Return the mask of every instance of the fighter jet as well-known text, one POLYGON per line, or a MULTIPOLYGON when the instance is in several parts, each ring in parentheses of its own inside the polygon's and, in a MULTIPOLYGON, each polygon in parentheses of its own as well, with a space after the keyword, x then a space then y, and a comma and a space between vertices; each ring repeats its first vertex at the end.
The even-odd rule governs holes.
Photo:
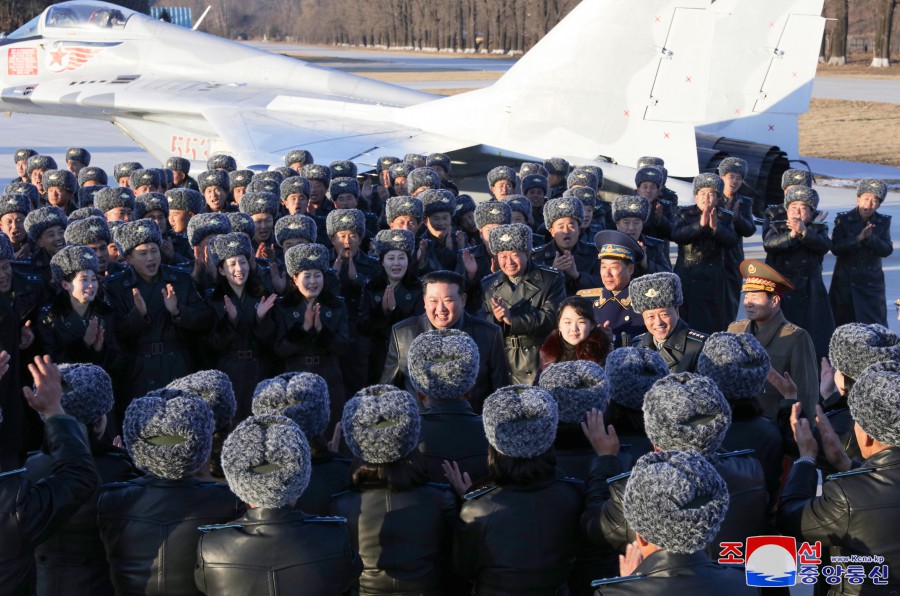
POLYGON ((146 15, 103 2, 78 0, 54 5, 0 42, 0 110, 108 120, 162 161, 174 154, 198 161, 218 152, 231 153, 242 167, 261 168, 279 164, 290 149, 308 148, 320 163, 349 158, 365 172, 380 155, 441 151, 460 161, 535 160, 557 155, 574 163, 602 165, 609 186, 633 191, 635 161, 644 154, 664 157, 670 176, 688 178, 713 167, 728 154, 746 158, 751 165, 747 183, 763 194, 780 192, 780 175, 797 154, 797 117, 808 108, 824 22, 821 0, 584 0, 492 86, 451 97, 440 97, 322 67, 154 19, 146 15))

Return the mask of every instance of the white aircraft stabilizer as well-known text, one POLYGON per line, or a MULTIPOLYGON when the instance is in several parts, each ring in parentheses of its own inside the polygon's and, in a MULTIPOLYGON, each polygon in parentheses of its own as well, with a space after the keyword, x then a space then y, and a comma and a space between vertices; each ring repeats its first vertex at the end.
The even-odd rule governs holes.
POLYGON ((633 189, 634 163, 642 154, 664 157, 670 175, 687 178, 715 166, 726 154, 747 158, 752 168, 747 182, 763 193, 777 185, 789 155, 797 156, 797 116, 807 110, 824 21, 821 0, 584 0, 491 87, 444 98, 325 68, 177 26, 104 2, 78 0, 56 4, 0 42, 0 106, 3 110, 109 120, 160 160, 176 154, 200 161, 215 152, 231 153, 243 168, 280 164, 283 155, 293 148, 308 148, 320 163, 346 158, 369 170, 379 155, 430 151, 531 160, 560 155, 575 163, 599 163, 609 181, 624 189, 633 189))

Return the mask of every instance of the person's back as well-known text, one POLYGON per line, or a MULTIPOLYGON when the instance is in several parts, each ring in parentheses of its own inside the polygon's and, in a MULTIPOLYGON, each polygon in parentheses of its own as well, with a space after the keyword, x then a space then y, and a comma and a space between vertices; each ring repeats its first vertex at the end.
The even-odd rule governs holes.
POLYGON ((457 462, 461 470, 468 473, 472 479, 483 478, 487 473, 487 455, 488 445, 484 432, 481 416, 475 414, 470 404, 463 399, 436 401, 422 412, 421 430, 419 450, 425 458, 429 477, 432 481, 439 482, 445 479, 442 464, 444 460, 457 462))
POLYGON ((639 581, 624 581, 617 583, 613 580, 598 587, 595 596, 625 596, 629 595, 654 596, 670 596, 674 594, 715 594, 728 595, 759 594, 759 590, 747 586, 743 569, 722 566, 715 563, 702 551, 689 554, 680 554, 667 551, 657 551, 646 558, 641 565, 641 576, 639 581))

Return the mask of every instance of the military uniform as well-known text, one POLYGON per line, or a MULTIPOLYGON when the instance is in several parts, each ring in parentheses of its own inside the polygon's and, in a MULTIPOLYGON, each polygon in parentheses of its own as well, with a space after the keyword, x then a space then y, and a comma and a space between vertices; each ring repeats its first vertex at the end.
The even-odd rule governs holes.
POLYGON ((756 228, 752 211, 752 199, 743 195, 738 195, 733 198, 725 201, 722 211, 732 214, 733 226, 737 236, 737 244, 730 250, 726 252, 724 272, 727 284, 728 320, 734 320, 739 312, 742 280, 739 270, 740 263, 744 261, 743 238, 748 238, 754 235, 756 228))
POLYGON ((462 255, 458 254, 456 272, 463 276, 465 281, 465 290, 467 297, 465 309, 468 314, 476 315, 480 312, 483 300, 481 292, 481 280, 492 273, 491 269, 492 265, 492 258, 488 253, 486 246, 482 243, 474 247, 461 250, 468 250, 475 259, 477 266, 477 270, 474 278, 470 278, 465 269, 462 255))
POLYGON ((884 273, 882 267, 882 259, 892 255, 893 246, 890 234, 891 217, 876 212, 866 221, 861 218, 858 209, 836 215, 832 237, 832 251, 837 258, 829 291, 829 298, 836 326, 855 322, 887 326, 887 320, 884 273), (861 242, 857 238, 868 223, 874 225, 871 237, 861 242))
MULTIPOLYGON (((596 287, 601 285, 598 269, 597 249, 593 245, 579 241, 569 251, 573 258, 579 276, 574 279, 565 274, 566 295, 571 296, 576 294, 579 290, 596 287)), ((543 246, 535 249, 532 254, 532 258, 535 263, 544 267, 553 268, 553 263, 557 255, 563 254, 553 240, 543 246)))
POLYGON ((579 291, 577 295, 592 299, 594 308, 595 318, 599 326, 604 326, 608 321, 610 330, 613 332, 614 346, 619 347, 630 345, 633 338, 646 332, 642 317, 632 309, 628 286, 616 293, 605 288, 597 288, 579 291))
POLYGON ((669 255, 667 243, 663 240, 642 234, 638 242, 642 243, 647 257, 647 267, 645 268, 638 263, 636 264, 634 277, 638 277, 643 274, 665 272, 672 272, 672 267, 669 255))
MULTIPOLYGON (((381 268, 379 261, 369 256, 361 248, 353 259, 357 276, 353 280, 349 280, 348 267, 345 263, 337 273, 341 286, 340 293, 346 303, 349 338, 354 344, 354 358, 340 358, 340 366, 348 395, 352 395, 367 384, 368 379, 369 357, 372 347, 371 342, 368 337, 360 334, 357 327, 358 317, 363 289, 367 282, 374 277, 381 268)), ((336 255, 332 254, 332 258, 336 260, 336 255)), ((331 422, 332 428, 336 419, 331 422)), ((340 415, 338 411, 338 420, 340 415)))
POLYGON ((691 329, 683 319, 679 319, 673 331, 661 345, 657 346, 652 335, 648 332, 636 337, 633 345, 650 349, 659 352, 665 361, 671 373, 684 372, 695 372, 699 355, 708 336, 707 334, 691 329))

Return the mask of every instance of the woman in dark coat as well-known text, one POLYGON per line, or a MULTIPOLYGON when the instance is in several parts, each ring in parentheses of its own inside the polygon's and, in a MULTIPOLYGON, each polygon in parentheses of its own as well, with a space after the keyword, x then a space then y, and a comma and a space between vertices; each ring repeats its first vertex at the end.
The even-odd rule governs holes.
POLYGON ((333 496, 330 514, 346 518, 352 542, 363 561, 364 568, 359 580, 359 594, 403 594, 425 596, 463 593, 451 587, 448 574, 451 535, 456 516, 456 500, 447 486, 428 483, 425 460, 417 448, 421 424, 418 404, 408 393, 389 386, 380 385, 365 389, 347 403, 342 421, 346 441, 355 458, 352 467, 352 490, 333 496))
POLYGON ((324 272, 329 270, 329 254, 326 248, 319 244, 302 244, 293 247, 285 253, 286 268, 290 277, 289 290, 277 307, 277 329, 274 347, 276 354, 285 360, 285 371, 313 372, 324 378, 328 384, 330 397, 330 421, 326 434, 330 433, 340 418, 346 398, 345 387, 339 360, 349 349, 351 344, 347 309, 342 298, 336 296, 326 287, 324 272))
POLYGON ((271 345, 275 335, 275 324, 272 309, 276 297, 274 293, 266 298, 264 289, 255 276, 250 273, 250 261, 253 255, 250 240, 244 233, 232 233, 214 237, 211 247, 218 261, 217 269, 219 277, 215 285, 210 291, 208 300, 216 315, 215 325, 206 338, 208 348, 218 354, 215 368, 227 374, 231 380, 237 405, 237 410, 232 424, 237 424, 251 414, 251 403, 254 390, 258 383, 273 373, 273 366, 264 353, 265 346, 271 345))
POLYGON ((377 383, 383 373, 392 326, 404 319, 424 314, 423 290, 417 278, 415 262, 411 259, 416 246, 414 234, 407 229, 381 230, 375 237, 374 246, 382 266, 379 272, 367 282, 362 291, 358 321, 358 327, 361 333, 369 337, 372 343, 369 365, 369 384, 377 383))
POLYGON ((612 344, 607 329, 597 326, 591 301, 581 296, 573 296, 565 299, 559 304, 556 329, 549 334, 540 349, 541 363, 541 371, 552 363, 578 360, 588 360, 603 366, 612 344))
POLYGON ((767 254, 766 263, 774 268, 794 285, 794 289, 786 293, 782 306, 783 314, 788 321, 808 332, 813 340, 817 361, 828 355, 828 345, 835 326, 822 275, 822 262, 832 245, 826 224, 819 221, 822 217, 817 210, 819 199, 816 190, 803 186, 794 186, 789 188, 785 195, 786 220, 773 220, 763 239, 764 248, 767 254))

